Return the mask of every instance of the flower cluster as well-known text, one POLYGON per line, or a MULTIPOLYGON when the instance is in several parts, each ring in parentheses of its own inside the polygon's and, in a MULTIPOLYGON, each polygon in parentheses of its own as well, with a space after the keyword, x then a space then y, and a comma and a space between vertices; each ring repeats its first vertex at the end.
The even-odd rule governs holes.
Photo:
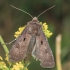
POLYGON ((22 32, 25 28, 26 26, 22 27, 20 27, 16 33, 15 31, 14 37, 16 37, 17 38, 22 32))
POLYGON ((4 61, 4 60, 0 55, 0 70, 9 70, 9 69, 4 61))
POLYGON ((22 70, 24 67, 24 65, 20 62, 17 63, 16 62, 14 66, 13 64, 13 68, 12 66, 11 70, 22 70))
POLYGON ((27 66, 25 67, 23 62, 17 62, 13 64, 14 63, 9 62, 9 59, 7 53, 6 56, 5 61, 0 55, 0 70, 29 70, 27 69, 28 63, 27 66))
POLYGON ((48 25, 45 23, 40 22, 41 25, 42 23, 42 29, 44 33, 46 36, 47 37, 49 38, 52 34, 53 33, 48 30, 48 25))

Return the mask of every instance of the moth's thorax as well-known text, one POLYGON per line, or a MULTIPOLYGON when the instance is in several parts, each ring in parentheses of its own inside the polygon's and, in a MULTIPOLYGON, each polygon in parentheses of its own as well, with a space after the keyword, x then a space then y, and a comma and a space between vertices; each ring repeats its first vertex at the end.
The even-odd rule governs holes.
POLYGON ((40 23, 36 17, 35 17, 32 19, 33 20, 27 23, 28 28, 28 32, 34 35, 38 35, 40 30, 42 29, 42 25, 41 27, 40 23))

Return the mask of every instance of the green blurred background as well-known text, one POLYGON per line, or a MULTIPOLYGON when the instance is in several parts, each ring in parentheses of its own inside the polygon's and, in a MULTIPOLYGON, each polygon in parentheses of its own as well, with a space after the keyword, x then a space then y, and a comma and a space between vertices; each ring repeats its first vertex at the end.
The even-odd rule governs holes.
MULTIPOLYGON (((63 70, 70 70, 70 0, 0 0, 0 34, 3 38, 6 43, 7 43, 13 40, 14 38, 15 40, 14 34, 15 30, 16 32, 20 26, 23 26, 27 24, 27 22, 32 20, 32 18, 28 15, 11 7, 10 4, 14 5, 14 6, 26 11, 27 12, 31 14, 31 15, 35 17, 36 16, 37 16, 42 12, 48 8, 54 5, 57 5, 54 8, 46 12, 40 16, 38 20, 41 22, 46 22, 48 24, 49 28, 49 30, 54 34, 48 39, 49 41, 49 43, 53 53, 55 59, 55 46, 56 48, 55 43, 55 39, 58 34, 62 34, 61 50, 61 56, 62 66, 63 70)), ((29 70, 57 70, 56 68, 56 64, 54 68, 48 69, 47 68, 45 69, 41 67, 39 61, 36 61, 36 60, 32 58, 31 60, 31 64, 28 67, 29 70)), ((0 56, 1 56, 5 57, 5 53, 0 43, 0 56)), ((13 44, 9 44, 11 45, 7 45, 9 49, 10 49, 13 44)), ((56 58, 55 61, 56 63, 56 58)))

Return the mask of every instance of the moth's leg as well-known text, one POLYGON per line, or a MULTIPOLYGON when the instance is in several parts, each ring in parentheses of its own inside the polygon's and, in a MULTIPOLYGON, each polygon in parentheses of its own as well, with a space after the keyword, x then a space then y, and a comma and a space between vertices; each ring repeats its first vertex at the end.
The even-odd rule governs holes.
MULTIPOLYGON (((12 43, 18 39, 16 38, 14 39, 8 43, 2 44, 3 45, 7 45, 12 43)), ((20 37, 22 35, 17 36, 20 37)))
POLYGON ((15 38, 15 39, 9 42, 10 43, 1 44, 3 45, 7 45, 13 43, 15 41, 16 41, 17 38, 15 38))
POLYGON ((16 37, 15 39, 11 41, 8 43, 5 44, 10 44, 14 42, 15 40, 16 42, 16 37))

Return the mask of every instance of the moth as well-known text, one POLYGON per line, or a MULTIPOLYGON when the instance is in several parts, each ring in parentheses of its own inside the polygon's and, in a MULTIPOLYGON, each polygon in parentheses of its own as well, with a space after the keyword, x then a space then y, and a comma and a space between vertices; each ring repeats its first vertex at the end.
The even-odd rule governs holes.
POLYGON ((10 50, 9 55, 9 60, 13 62, 17 62, 23 60, 25 60, 31 56, 31 55, 37 59, 35 60, 39 60, 40 61, 40 65, 45 68, 51 68, 55 66, 54 58, 50 47, 48 41, 48 40, 43 31, 42 30, 42 26, 38 20, 38 18, 36 17, 33 18, 32 16, 33 19, 27 23, 26 27, 25 28, 21 34, 22 35, 18 35, 20 36, 18 37, 10 50))

